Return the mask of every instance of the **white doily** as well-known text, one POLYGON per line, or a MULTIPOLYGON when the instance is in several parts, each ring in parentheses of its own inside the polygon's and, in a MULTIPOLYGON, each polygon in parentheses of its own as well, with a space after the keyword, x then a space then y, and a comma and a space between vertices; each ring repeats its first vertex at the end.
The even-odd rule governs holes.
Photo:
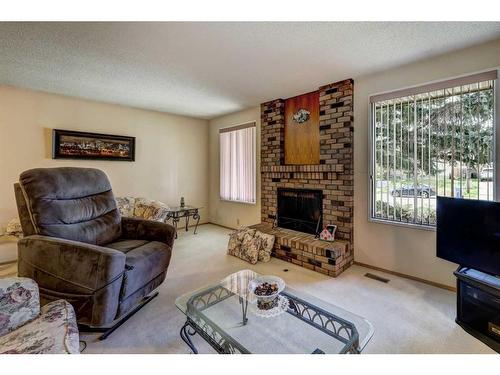
POLYGON ((258 308, 256 303, 250 305, 249 307, 252 313, 260 317, 268 318, 275 317, 287 311, 289 305, 289 301, 286 297, 279 295, 278 298, 277 305, 271 309, 267 310, 262 310, 258 308))

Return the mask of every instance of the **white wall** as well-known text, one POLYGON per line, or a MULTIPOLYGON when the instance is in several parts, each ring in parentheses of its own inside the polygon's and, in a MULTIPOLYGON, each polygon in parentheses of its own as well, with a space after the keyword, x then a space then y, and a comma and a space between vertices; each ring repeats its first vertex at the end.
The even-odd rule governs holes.
POLYGON ((17 215, 13 190, 13 183, 17 181, 20 173, 27 169, 38 167, 73 166, 98 168, 104 170, 110 178, 115 195, 142 196, 163 201, 171 205, 178 205, 181 196, 185 197, 186 203, 206 207, 201 213, 202 222, 207 221, 208 211, 208 121, 149 111, 14 88, 0 85, 0 227, 4 226, 9 220, 17 215), (136 162, 108 161, 51 160, 51 132, 53 128, 134 136, 136 137, 136 162))
POLYGON ((456 265, 435 257, 435 232, 419 229, 398 227, 393 225, 374 223, 368 221, 369 126, 368 121, 368 99, 370 95, 467 74, 500 66, 500 40, 405 66, 378 74, 359 78, 354 77, 354 135, 355 209, 354 234, 355 260, 361 262, 444 284, 454 286, 454 278, 452 273, 456 265))
POLYGON ((260 107, 255 107, 246 110, 214 119, 209 121, 209 178, 210 182, 209 197, 209 216, 211 222, 228 227, 235 228, 243 225, 245 226, 260 223, 260 212, 261 208, 260 201, 260 131, 261 127, 260 118, 260 107), (219 192, 220 165, 219 152, 219 129, 249 122, 256 121, 257 173, 257 204, 250 204, 222 201, 221 202, 219 192))

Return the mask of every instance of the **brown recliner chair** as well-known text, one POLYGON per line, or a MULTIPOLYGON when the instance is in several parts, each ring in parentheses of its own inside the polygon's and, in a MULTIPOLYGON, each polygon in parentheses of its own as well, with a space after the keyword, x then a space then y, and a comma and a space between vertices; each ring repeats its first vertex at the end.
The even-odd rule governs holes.
POLYGON ((19 276, 31 278, 38 283, 42 305, 54 300, 65 299, 73 305, 79 324, 91 330, 106 331, 101 339, 105 338, 129 317, 158 294, 149 294, 164 281, 171 256, 175 233, 174 228, 168 224, 120 216, 108 178, 101 170, 86 168, 38 168, 23 172, 15 186, 15 195, 24 236, 18 243, 19 276))

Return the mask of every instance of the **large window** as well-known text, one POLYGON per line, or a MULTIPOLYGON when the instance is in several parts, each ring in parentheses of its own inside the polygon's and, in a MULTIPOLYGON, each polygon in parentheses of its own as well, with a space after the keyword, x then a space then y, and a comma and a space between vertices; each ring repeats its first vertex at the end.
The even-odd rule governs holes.
POLYGON ((219 134, 220 140, 220 199, 225 200, 247 203, 256 203, 256 128, 254 122, 233 127, 221 129, 219 134))
POLYGON ((492 71, 447 81, 371 97, 371 139, 372 143, 371 164, 371 218, 385 221, 432 226, 436 223, 436 195, 471 199, 494 200, 495 161, 495 92, 494 87, 497 71, 492 71))

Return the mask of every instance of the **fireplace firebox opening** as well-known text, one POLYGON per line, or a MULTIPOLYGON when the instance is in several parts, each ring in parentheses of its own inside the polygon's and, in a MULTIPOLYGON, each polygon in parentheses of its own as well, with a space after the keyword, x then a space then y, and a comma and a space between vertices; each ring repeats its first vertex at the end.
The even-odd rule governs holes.
POLYGON ((278 227, 285 228, 316 235, 322 230, 322 218, 323 194, 322 190, 282 188, 278 188, 277 193, 277 223, 278 227))

